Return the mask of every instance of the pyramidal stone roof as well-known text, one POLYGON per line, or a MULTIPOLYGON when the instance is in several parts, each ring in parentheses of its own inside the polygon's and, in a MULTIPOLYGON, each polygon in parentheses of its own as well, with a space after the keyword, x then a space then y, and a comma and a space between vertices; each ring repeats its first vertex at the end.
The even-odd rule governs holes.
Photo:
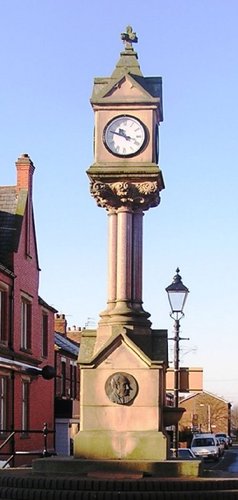
POLYGON ((133 30, 131 26, 127 26, 126 31, 121 34, 121 38, 124 43, 124 50, 120 53, 120 57, 110 77, 96 77, 94 80, 94 85, 91 100, 91 104, 99 104, 105 99, 105 93, 109 92, 111 88, 128 76, 129 74, 133 81, 147 92, 147 100, 156 101, 160 101, 160 107, 161 121, 163 120, 162 99, 162 79, 160 76, 152 77, 144 77, 139 65, 137 52, 133 49, 133 44, 137 43, 138 39, 136 34, 133 30))
POLYGON ((133 31, 131 26, 127 26, 126 30, 127 31, 121 34, 121 38, 125 45, 124 51, 120 52, 120 58, 110 78, 115 78, 115 79, 119 78, 122 74, 130 73, 134 75, 143 76, 139 65, 137 53, 134 49, 132 44, 137 43, 138 39, 136 33, 133 31))

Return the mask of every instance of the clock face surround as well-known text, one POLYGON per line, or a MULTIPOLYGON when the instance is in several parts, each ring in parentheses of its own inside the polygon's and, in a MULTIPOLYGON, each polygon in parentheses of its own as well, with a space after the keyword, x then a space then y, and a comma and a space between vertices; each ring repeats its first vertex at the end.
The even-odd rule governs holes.
POLYGON ((145 126, 139 119, 129 115, 119 115, 111 120, 104 128, 103 137, 104 144, 107 149, 114 155, 120 157, 124 157, 128 158, 137 155, 142 150, 145 144, 147 137, 146 130, 145 126))

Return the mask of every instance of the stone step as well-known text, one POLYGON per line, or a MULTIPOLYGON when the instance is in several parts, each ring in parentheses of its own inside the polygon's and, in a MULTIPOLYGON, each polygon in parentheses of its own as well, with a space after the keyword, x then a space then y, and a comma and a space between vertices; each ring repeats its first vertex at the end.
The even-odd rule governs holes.
POLYGON ((174 500, 191 500, 195 499, 204 500, 237 500, 238 496, 238 490, 229 490, 209 491, 205 490, 197 491, 192 490, 182 491, 152 491, 148 490, 144 491, 96 491, 94 490, 90 491, 58 490, 32 489, 17 488, 5 487, 0 489, 0 496, 1 500, 82 500, 174 500))
POLYGON ((0 500, 58 500, 153 500, 158 499, 171 500, 190 499, 188 500, 198 499, 203 500, 238 499, 238 479, 202 478, 194 479, 165 478, 145 477, 134 479, 124 476, 124 479, 97 479, 89 477, 55 476, 53 477, 33 474, 29 471, 10 470, 0 472, 0 500))

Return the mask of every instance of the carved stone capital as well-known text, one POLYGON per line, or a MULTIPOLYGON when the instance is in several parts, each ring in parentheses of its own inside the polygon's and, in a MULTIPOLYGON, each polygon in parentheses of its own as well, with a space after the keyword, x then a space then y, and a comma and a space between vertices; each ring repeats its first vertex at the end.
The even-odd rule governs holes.
POLYGON ((156 207, 160 202, 160 186, 158 180, 148 181, 142 181, 138 182, 129 180, 125 181, 111 182, 101 182, 97 180, 91 180, 90 191, 96 201, 98 206, 109 210, 113 208, 118 208, 122 206, 128 206, 133 210, 139 208, 144 211, 148 210, 149 208, 156 207))

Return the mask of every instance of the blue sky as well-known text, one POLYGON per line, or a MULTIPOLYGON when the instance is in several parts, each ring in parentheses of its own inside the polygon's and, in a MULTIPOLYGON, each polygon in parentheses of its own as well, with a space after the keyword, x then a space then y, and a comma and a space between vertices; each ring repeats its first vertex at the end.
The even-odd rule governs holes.
MULTIPOLYGON (((144 219, 144 308, 150 312, 153 328, 166 328, 172 337, 173 329, 165 288, 172 280, 176 267, 180 267, 183 280, 190 290, 180 334, 191 339, 181 342, 181 365, 202 366, 204 370, 204 389, 238 404, 238 371, 237 367, 238 335, 237 319, 238 247, 237 225, 238 207, 237 187, 238 183, 237 163, 238 153, 237 128, 238 102, 237 94, 238 82, 237 56, 238 50, 238 0, 149 0, 140 4, 134 0, 127 2, 64 0, 0 0, 0 16, 1 20, 0 47, 1 72, 0 93, 0 185, 16 183, 15 160, 23 153, 29 153, 36 167, 34 178, 34 201, 39 257, 41 269, 40 295, 67 317, 68 325, 84 326, 90 317, 97 323, 99 312, 105 308, 107 297, 107 216, 104 210, 98 208, 89 193, 89 183, 85 172, 92 162, 93 114, 89 101, 95 76, 111 76, 123 45, 119 35, 130 23, 138 36, 137 52, 143 76, 163 76, 164 120, 160 128, 160 163, 166 188, 161 194, 161 206, 146 213, 144 219)), ((168 349, 172 361, 172 341, 168 349)))

